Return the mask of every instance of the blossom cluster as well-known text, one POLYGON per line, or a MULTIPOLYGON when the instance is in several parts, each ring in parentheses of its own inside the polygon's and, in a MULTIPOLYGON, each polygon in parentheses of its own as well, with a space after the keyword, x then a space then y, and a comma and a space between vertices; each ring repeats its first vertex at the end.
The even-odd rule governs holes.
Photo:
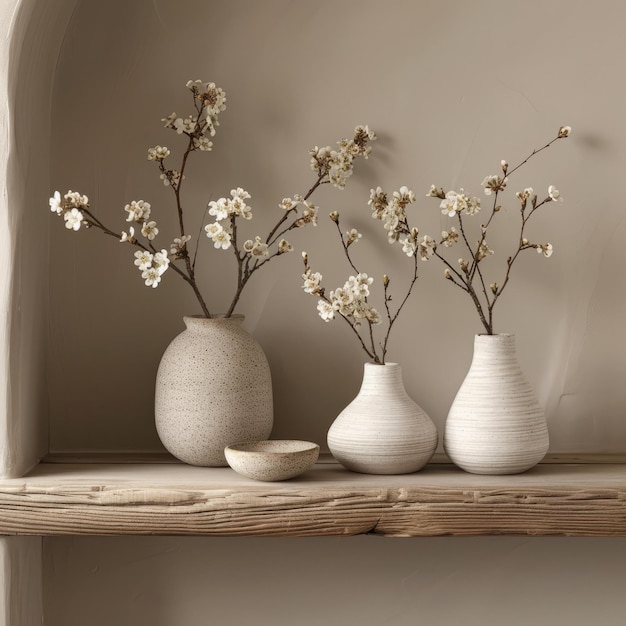
POLYGON ((372 217, 382 222, 387 233, 389 244, 399 243, 404 253, 410 257, 417 254, 421 260, 427 260, 434 254, 435 242, 430 236, 425 235, 419 240, 419 229, 409 226, 406 208, 417 200, 414 192, 403 185, 399 190, 393 192, 390 200, 380 186, 370 191, 370 198, 368 203, 372 208, 372 217))
POLYGON ((362 320, 366 320, 373 324, 379 324, 381 320, 379 313, 367 300, 370 294, 369 288, 374 279, 363 273, 359 273, 355 276, 350 276, 343 286, 330 291, 327 298, 324 290, 321 286, 322 276, 319 272, 314 272, 308 267, 302 276, 304 280, 303 288, 306 293, 320 296, 317 305, 318 314, 324 321, 328 322, 335 318, 336 313, 352 321, 353 325, 358 326, 362 320))
POLYGON ((84 223, 86 225, 84 212, 89 206, 88 197, 79 193, 69 190, 62 198, 60 192, 55 191, 53 195, 49 200, 49 204, 51 211, 63 217, 66 228, 77 232, 84 223))
POLYGON ((153 254, 147 250, 140 250, 134 253, 135 259, 134 263, 138 268, 144 281, 146 286, 156 288, 161 280, 162 275, 167 271, 171 260, 168 257, 167 250, 163 249, 153 254))
POLYGON ((344 188, 348 179, 353 174, 353 164, 355 157, 361 156, 367 159, 373 148, 368 143, 376 139, 375 133, 366 126, 359 125, 355 129, 353 139, 343 139, 338 142, 339 149, 333 149, 328 146, 321 148, 317 146, 310 150, 311 160, 311 166, 318 176, 328 176, 331 183, 340 190, 344 188))
POLYGON ((528 220, 534 215, 538 208, 548 203, 564 201, 559 191, 554 185, 549 185, 546 195, 540 198, 531 187, 526 187, 515 194, 520 203, 520 235, 517 250, 507 258, 504 276, 501 282, 491 282, 487 291, 487 283, 480 265, 483 260, 495 253, 487 244, 488 229, 494 218, 502 209, 497 197, 508 187, 510 176, 520 168, 532 157, 551 146, 555 141, 568 137, 572 131, 570 126, 561 126, 556 137, 542 148, 535 150, 516 167, 510 168, 507 160, 500 160, 501 173, 485 176, 481 185, 486 196, 492 198, 493 202, 489 214, 481 225, 478 239, 472 242, 464 221, 464 216, 475 216, 481 209, 481 199, 467 194, 463 188, 446 192, 443 188, 431 185, 426 196, 440 199, 440 207, 442 214, 455 219, 457 224, 442 232, 439 244, 448 249, 459 242, 464 243, 468 256, 459 258, 456 264, 449 261, 439 251, 436 244, 433 249, 433 254, 445 264, 444 277, 469 294, 483 324, 489 334, 493 333, 493 310, 496 302, 509 282, 512 266, 522 251, 532 249, 546 257, 550 257, 553 253, 552 243, 533 243, 524 235, 528 220))
MULTIPOLYGON (((205 316, 212 316, 196 282, 196 264, 200 241, 195 241, 195 249, 189 249, 192 237, 186 233, 181 197, 186 166, 191 152, 211 152, 220 114, 226 109, 226 94, 213 82, 187 81, 186 87, 192 94, 194 113, 180 116, 175 112, 162 119, 163 125, 187 142, 177 168, 168 165, 173 152, 166 146, 158 144, 148 148, 147 159, 157 165, 161 182, 173 190, 179 226, 179 231, 167 249, 156 244, 160 232, 148 201, 134 200, 124 206, 128 231, 115 232, 104 225, 89 208, 88 197, 69 190, 63 197, 57 190, 49 200, 50 209, 64 219, 66 228, 77 231, 83 226, 98 228, 106 234, 138 248, 134 256, 134 264, 139 270, 146 286, 156 288, 167 270, 171 269, 191 287, 205 316)), ((317 179, 306 195, 297 194, 280 202, 281 213, 276 224, 265 237, 257 234, 250 238, 238 236, 239 220, 250 221, 253 216, 249 193, 240 187, 231 190, 230 196, 208 202, 207 212, 214 220, 204 226, 205 234, 217 249, 234 251, 237 264, 236 290, 225 317, 232 315, 244 288, 254 273, 274 257, 293 251, 293 245, 283 236, 290 231, 308 225, 317 225, 318 209, 309 198, 321 184, 329 183, 342 189, 353 170, 355 157, 369 157, 375 134, 366 126, 357 126, 351 139, 340 140, 338 149, 316 148, 310 151, 317 179)))

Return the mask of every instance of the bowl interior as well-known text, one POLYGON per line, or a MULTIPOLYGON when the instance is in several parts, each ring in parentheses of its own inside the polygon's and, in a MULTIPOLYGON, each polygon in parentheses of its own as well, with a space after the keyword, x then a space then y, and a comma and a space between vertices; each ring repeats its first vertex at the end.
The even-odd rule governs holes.
POLYGON ((302 452, 311 451, 319 446, 315 443, 306 441, 292 440, 265 440, 267 441, 249 442, 234 444, 227 447, 234 451, 270 454, 292 454, 302 452))

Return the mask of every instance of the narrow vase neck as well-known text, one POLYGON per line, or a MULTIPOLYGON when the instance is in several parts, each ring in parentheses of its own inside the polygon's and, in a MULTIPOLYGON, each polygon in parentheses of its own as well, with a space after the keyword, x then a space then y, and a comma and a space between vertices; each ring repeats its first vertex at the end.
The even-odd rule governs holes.
POLYGON ((475 335, 473 363, 483 363, 496 362, 501 363, 506 361, 517 362, 517 354, 514 334, 498 334, 496 335, 475 335))
POLYGON ((360 395, 372 394, 373 395, 379 395, 382 393, 406 393, 403 381, 401 366, 397 363, 388 363, 383 365, 367 363, 364 366, 364 372, 360 395))
POLYGON ((245 319, 243 315, 234 315, 230 317, 219 316, 208 318, 200 316, 184 316, 183 320, 188 330, 193 331, 199 331, 210 326, 220 326, 227 327, 240 326, 245 319))

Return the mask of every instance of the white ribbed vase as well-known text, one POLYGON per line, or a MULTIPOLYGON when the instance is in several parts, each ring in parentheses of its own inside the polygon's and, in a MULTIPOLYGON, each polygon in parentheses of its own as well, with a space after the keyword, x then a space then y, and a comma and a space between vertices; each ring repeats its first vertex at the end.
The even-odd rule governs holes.
POLYGON ((171 342, 162 357, 157 374, 155 394, 155 421, 158 434, 166 449, 185 463, 202 466, 227 466, 224 447, 236 443, 268 439, 273 425, 273 403, 271 377, 268 361, 260 345, 242 326, 243 315, 236 315, 228 318, 183 317, 186 329, 171 342))
POLYGON ((366 363, 361 388, 358 395, 340 414, 333 423, 328 433, 328 446, 334 457, 347 469, 357 472, 373 474, 404 474, 418 471, 431 459, 437 445, 438 436, 435 426, 427 414, 408 395, 405 389, 400 365, 395 363, 381 365, 366 363))
POLYGON ((444 440, 445 451, 455 464, 466 471, 478 474, 512 474, 524 472, 538 463, 547 454, 549 439, 545 417, 532 388, 519 366, 514 336, 509 334, 494 335, 476 335, 473 359, 468 373, 458 392, 449 412, 445 427, 444 440))

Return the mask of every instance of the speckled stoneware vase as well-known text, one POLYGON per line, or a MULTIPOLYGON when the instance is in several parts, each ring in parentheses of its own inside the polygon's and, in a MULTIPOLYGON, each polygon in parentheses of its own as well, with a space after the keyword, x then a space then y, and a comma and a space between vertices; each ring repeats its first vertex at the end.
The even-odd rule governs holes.
POLYGON ((396 363, 381 365, 365 363, 362 385, 358 395, 340 414, 333 423, 328 433, 328 446, 334 457, 347 469, 357 472, 373 474, 404 474, 418 471, 431 459, 437 445, 438 436, 434 424, 425 412, 408 395, 404 386, 401 367, 396 363))
POLYGON ((204 466, 226 466, 224 447, 242 441, 267 440, 271 432, 273 421, 273 405, 270 369, 263 350, 255 339, 242 328, 243 315, 226 318, 184 317, 186 329, 171 342, 161 360, 156 379, 155 402, 155 418, 158 435, 169 452, 188 464, 204 466))
POLYGON ((444 447, 449 457, 456 465, 469 472, 479 474, 511 474, 524 472, 538 463, 547 454, 549 439, 545 417, 532 388, 520 368, 513 334, 479 335, 475 337, 474 354, 469 371, 454 400, 445 425, 444 447))

